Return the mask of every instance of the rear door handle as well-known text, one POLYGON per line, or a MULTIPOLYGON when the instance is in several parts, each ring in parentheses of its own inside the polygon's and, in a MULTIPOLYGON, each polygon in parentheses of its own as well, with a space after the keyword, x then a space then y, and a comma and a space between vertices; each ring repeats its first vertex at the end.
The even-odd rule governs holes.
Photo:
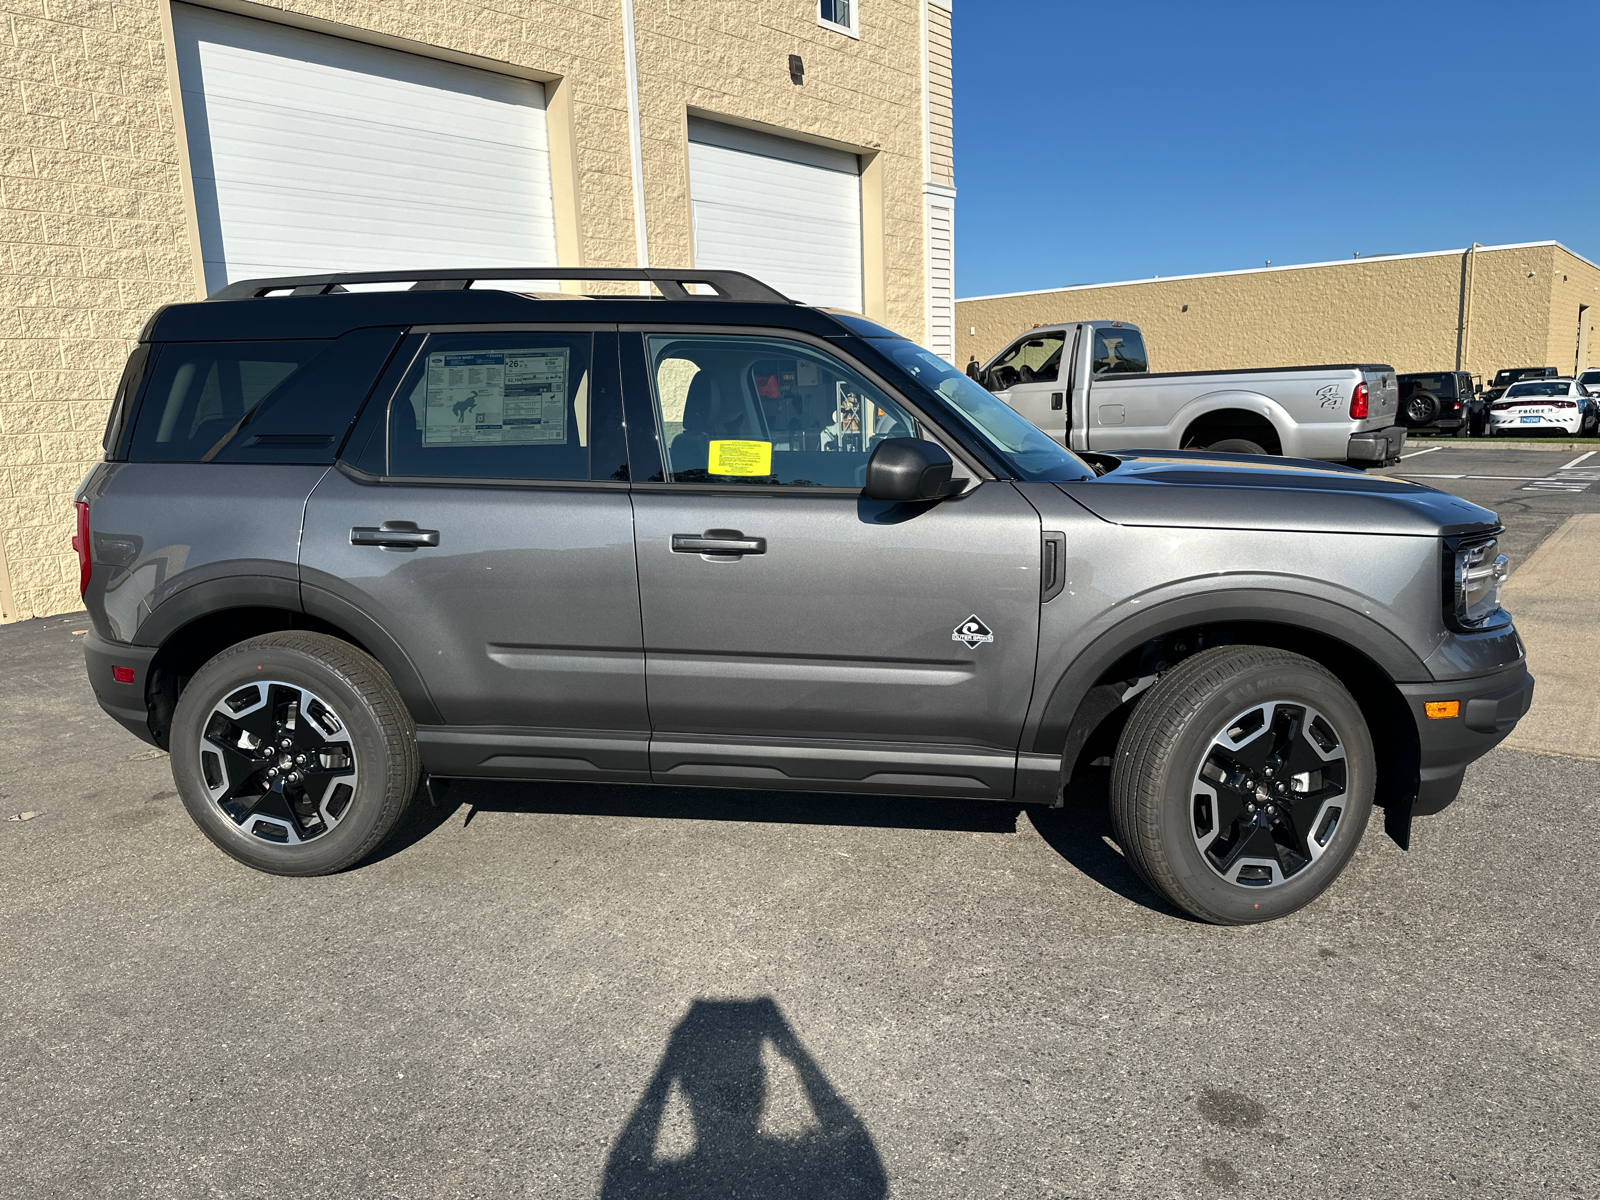
POLYGON ((360 546, 376 546, 387 549, 402 550, 413 550, 419 547, 431 547, 440 545, 440 536, 437 530, 419 529, 415 522, 405 521, 385 521, 380 527, 353 527, 350 532, 350 544, 360 546))
POLYGON ((712 529, 700 534, 674 534, 671 538, 672 552, 729 555, 762 554, 766 553, 766 539, 758 537, 747 537, 737 530, 712 529))

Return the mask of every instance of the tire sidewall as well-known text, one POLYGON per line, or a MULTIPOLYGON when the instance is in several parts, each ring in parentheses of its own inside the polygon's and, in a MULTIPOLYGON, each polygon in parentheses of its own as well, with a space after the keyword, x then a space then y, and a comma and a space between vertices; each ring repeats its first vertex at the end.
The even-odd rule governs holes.
POLYGON ((1212 693, 1189 714, 1163 768, 1159 830, 1171 870, 1184 891, 1210 919, 1228 923, 1262 922, 1296 911, 1320 895, 1350 860, 1362 837, 1371 812, 1375 783, 1375 762, 1370 734, 1358 707, 1343 687, 1317 670, 1287 665, 1239 679, 1212 693), (1209 865, 1195 843, 1192 828, 1192 786, 1202 760, 1225 723, 1253 707, 1271 701, 1309 705, 1333 723, 1345 750, 1347 766, 1347 803, 1332 845, 1316 860, 1285 883, 1268 889, 1226 883, 1209 865))
POLYGON ((245 864, 274 874, 309 875, 333 872, 363 857, 381 836, 394 770, 382 725, 366 696, 344 673, 304 651, 283 646, 245 643, 218 654, 197 672, 181 696, 175 710, 170 741, 174 779, 181 798, 195 823, 218 847, 245 864), (256 680, 275 680, 303 686, 333 707, 349 734, 358 769, 357 785, 341 821, 326 834, 300 845, 272 845, 244 833, 212 802, 201 773, 199 754, 201 736, 214 708, 224 697, 256 680))

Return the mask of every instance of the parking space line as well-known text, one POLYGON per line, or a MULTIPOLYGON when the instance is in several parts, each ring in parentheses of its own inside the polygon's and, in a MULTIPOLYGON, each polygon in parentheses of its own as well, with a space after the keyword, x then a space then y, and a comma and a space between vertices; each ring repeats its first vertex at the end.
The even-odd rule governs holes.
POLYGON ((1434 446, 1429 448, 1412 452, 1408 454, 1404 454, 1399 457, 1403 460, 1434 452, 1445 447, 1434 446))
POLYGON ((1575 467, 1594 455, 1597 452, 1592 450, 1577 457, 1556 470, 1567 470, 1575 467))
POLYGON ((1449 479, 1488 480, 1499 481, 1530 481, 1547 477, 1470 475, 1456 474, 1439 474, 1407 472, 1401 474, 1407 477, 1424 478, 1449 479))

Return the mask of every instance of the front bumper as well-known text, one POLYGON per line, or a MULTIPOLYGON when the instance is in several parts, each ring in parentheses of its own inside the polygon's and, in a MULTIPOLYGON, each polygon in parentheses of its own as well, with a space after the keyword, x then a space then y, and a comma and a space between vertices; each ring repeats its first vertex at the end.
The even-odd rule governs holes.
POLYGON ((1400 684, 1399 689, 1415 721, 1420 745, 1418 792, 1411 811, 1413 815, 1427 815, 1439 812, 1457 797, 1467 767, 1509 735, 1531 704, 1535 681, 1522 662, 1490 675, 1456 681, 1400 684), (1453 702, 1459 705, 1457 716, 1437 719, 1428 718, 1426 704, 1453 702))
POLYGON ((84 651, 88 678, 97 700, 104 711, 136 736, 152 745, 158 744, 149 727, 149 712, 146 699, 149 666, 158 649, 109 641, 92 630, 84 638, 84 651), (121 683, 115 680, 113 668, 132 668, 133 682, 121 683))
POLYGON ((1405 445, 1407 430, 1402 425, 1395 425, 1384 429, 1351 434, 1347 449, 1347 459, 1353 462, 1385 464, 1397 461, 1405 445))

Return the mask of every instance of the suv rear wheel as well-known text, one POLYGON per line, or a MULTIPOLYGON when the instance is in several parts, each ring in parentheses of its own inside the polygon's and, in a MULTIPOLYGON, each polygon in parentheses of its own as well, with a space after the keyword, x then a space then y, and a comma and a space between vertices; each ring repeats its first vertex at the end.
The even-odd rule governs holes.
POLYGON ((248 865, 273 874, 300 876, 333 873, 362 860, 384 840, 406 813, 416 790, 421 766, 413 722, 387 673, 369 655, 336 638, 319 633, 283 632, 250 639, 220 652, 195 674, 176 705, 170 741, 174 779, 186 807, 203 832, 224 851, 248 865))
POLYGON ((1184 660, 1159 680, 1137 705, 1121 736, 1111 780, 1112 817, 1116 836, 1129 862, 1148 883, 1192 915, 1219 924, 1254 923, 1285 915, 1313 901, 1339 875, 1360 841, 1371 812, 1375 780, 1373 744, 1359 708, 1342 684, 1320 665, 1299 655, 1263 647, 1220 647, 1184 660))

